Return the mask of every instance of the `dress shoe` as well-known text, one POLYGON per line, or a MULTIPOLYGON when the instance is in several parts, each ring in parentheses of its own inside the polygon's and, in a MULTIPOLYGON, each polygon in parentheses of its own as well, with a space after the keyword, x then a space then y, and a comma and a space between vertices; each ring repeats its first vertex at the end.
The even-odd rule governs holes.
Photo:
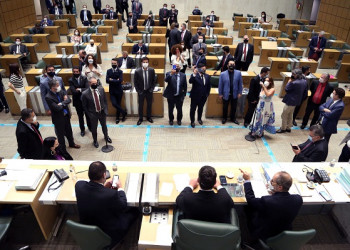
POLYGON ((80 133, 83 138, 85 135, 85 131, 81 131, 81 133, 80 133))
POLYGON ((73 148, 74 148, 78 149, 82 147, 81 146, 77 144, 75 144, 68 147, 73 148))
POLYGON ((9 108, 6 108, 5 111, 5 113, 9 113, 9 108))
POLYGON ((122 121, 123 123, 126 119, 127 113, 126 111, 122 117, 122 121))
POLYGON ((173 121, 169 121, 169 125, 173 126, 171 125, 173 125, 173 121))
POLYGON ((153 119, 151 118, 147 118, 147 121, 151 123, 153 123, 153 119))
POLYGON ((235 119, 236 120, 232 120, 232 122, 238 125, 239 125, 239 122, 235 119))
POLYGON ((307 126, 305 125, 301 125, 300 128, 303 129, 307 126))
POLYGON ((194 128, 195 128, 195 123, 191 123, 191 127, 194 128))
POLYGON ((223 119, 222 122, 222 124, 225 124, 227 120, 228 119, 223 119))
POLYGON ((118 119, 117 118, 115 123, 118 124, 119 124, 120 120, 118 119))
POLYGON ((181 121, 177 121, 177 123, 180 127, 182 123, 181 122, 181 121))
POLYGON ((275 132, 277 133, 285 133, 287 131, 285 130, 280 129, 275 132))
POLYGON ((244 123, 244 127, 247 128, 249 124, 248 123, 244 123))
POLYGON ((142 120, 138 120, 137 122, 137 126, 141 125, 143 121, 142 120))
POLYGON ((99 148, 99 144, 96 140, 96 142, 93 142, 93 145, 96 147, 94 148, 99 148))
POLYGON ((198 120, 198 123, 201 125, 203 125, 203 121, 202 120, 198 120))
POLYGON ((112 141, 110 137, 108 135, 107 137, 107 141, 108 143, 112 143, 112 141))
POLYGON ((286 132, 290 133, 291 131, 291 129, 286 129, 286 132))
POLYGON ((0 111, 1 113, 4 109, 2 106, 0 109, 0 111))
POLYGON ((293 126, 297 126, 297 124, 295 120, 293 120, 293 126))

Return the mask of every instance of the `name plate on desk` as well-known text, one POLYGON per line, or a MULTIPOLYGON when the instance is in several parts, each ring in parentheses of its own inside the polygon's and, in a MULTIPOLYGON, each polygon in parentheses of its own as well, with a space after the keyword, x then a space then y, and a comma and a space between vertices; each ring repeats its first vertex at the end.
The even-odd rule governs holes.
POLYGON ((142 174, 140 173, 128 173, 125 185, 125 191, 127 199, 127 204, 130 206, 138 206, 139 204, 140 196, 140 192, 142 180, 142 174))
POLYGON ((158 205, 159 191, 159 173, 145 173, 144 176, 143 186, 142 193, 142 197, 141 202, 142 204, 146 204, 146 203, 152 206, 156 206, 158 205))

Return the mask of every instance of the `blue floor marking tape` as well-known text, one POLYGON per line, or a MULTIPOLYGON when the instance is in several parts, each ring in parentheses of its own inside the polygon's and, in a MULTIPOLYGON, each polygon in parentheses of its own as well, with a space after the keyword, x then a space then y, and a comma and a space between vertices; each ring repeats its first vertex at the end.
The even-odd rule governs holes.
POLYGON ((143 156, 143 162, 146 162, 148 157, 148 153, 149 143, 150 136, 151 126, 147 126, 146 134, 145 139, 144 145, 143 156))
POLYGON ((263 143, 267 150, 269 155, 270 156, 272 161, 274 162, 278 162, 277 161, 268 143, 264 137, 261 138, 263 143))
POLYGON ((11 158, 13 159, 17 159, 19 157, 19 153, 17 153, 11 158))

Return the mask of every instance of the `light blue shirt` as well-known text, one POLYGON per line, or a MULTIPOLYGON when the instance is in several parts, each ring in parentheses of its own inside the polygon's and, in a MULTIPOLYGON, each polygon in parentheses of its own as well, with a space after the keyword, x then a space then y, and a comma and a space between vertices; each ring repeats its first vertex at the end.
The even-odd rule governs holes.
POLYGON ((178 74, 180 73, 176 74, 177 80, 177 90, 175 96, 178 96, 179 95, 180 83, 180 74, 178 74))

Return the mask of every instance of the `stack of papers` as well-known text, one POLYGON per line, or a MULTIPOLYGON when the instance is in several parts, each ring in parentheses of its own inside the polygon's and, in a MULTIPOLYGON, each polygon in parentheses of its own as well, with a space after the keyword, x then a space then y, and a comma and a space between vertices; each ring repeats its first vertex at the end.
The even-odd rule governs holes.
POLYGON ((180 192, 187 186, 189 185, 190 179, 189 175, 187 174, 175 174, 173 177, 177 191, 180 192))
POLYGON ((21 174, 23 174, 22 178, 17 182, 15 187, 17 191, 18 190, 35 190, 37 187, 43 176, 46 171, 46 169, 29 169, 31 170, 21 171, 18 172, 24 172, 21 174))
POLYGON ((350 195, 350 167, 348 166, 347 166, 342 169, 342 170, 337 176, 336 178, 338 182, 344 190, 347 195, 350 195))

